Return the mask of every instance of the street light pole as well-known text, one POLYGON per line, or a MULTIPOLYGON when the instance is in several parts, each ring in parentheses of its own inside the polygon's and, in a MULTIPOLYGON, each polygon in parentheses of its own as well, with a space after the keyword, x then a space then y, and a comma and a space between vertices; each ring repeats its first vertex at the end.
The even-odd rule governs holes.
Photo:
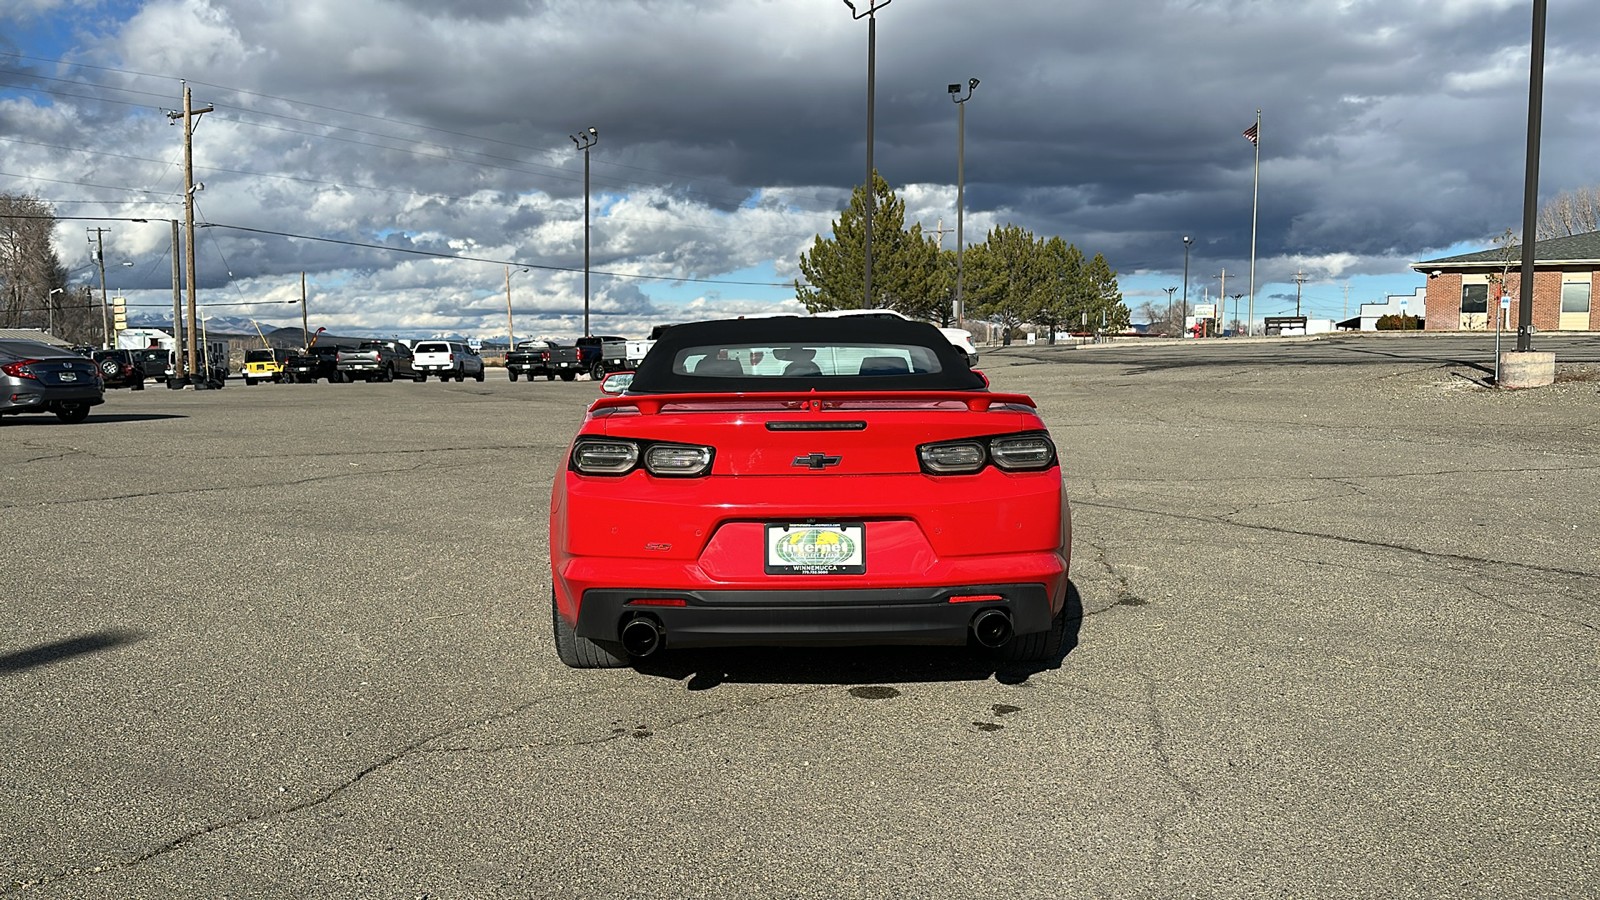
POLYGON ((957 266, 954 309, 955 327, 960 328, 964 313, 963 296, 964 216, 964 114, 966 101, 971 99, 972 93, 979 84, 978 78, 969 78, 965 96, 960 96, 962 89, 961 84, 949 84, 948 92, 958 108, 958 187, 957 210, 957 266))
POLYGON ((586 338, 591 334, 590 324, 590 158, 589 149, 598 141, 598 133, 596 127, 590 127, 581 135, 569 135, 579 151, 583 152, 584 160, 584 327, 583 333, 586 338))
POLYGON ((1189 282, 1189 252, 1193 239, 1190 235, 1186 235, 1182 238, 1184 245, 1184 268, 1183 291, 1183 304, 1182 315, 1187 316, 1188 311, 1187 294, 1189 282))
POLYGON ((875 212, 874 122, 875 104, 875 11, 886 6, 893 0, 870 0, 868 9, 864 12, 858 10, 853 0, 843 0, 855 19, 868 18, 868 34, 867 114, 866 152, 866 211, 864 229, 864 308, 874 308, 872 285, 872 229, 875 212))

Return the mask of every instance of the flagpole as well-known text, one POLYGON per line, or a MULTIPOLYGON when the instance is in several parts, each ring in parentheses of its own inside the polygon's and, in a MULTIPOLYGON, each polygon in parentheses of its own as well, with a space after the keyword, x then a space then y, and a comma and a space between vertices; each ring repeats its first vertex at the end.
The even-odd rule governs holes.
POLYGON ((1247 336, 1253 334, 1254 308, 1254 300, 1256 293, 1255 271, 1256 267, 1258 210, 1259 198, 1260 136, 1261 109, 1258 109, 1252 139, 1255 150, 1254 181, 1253 192, 1249 306, 1246 331, 1247 336))

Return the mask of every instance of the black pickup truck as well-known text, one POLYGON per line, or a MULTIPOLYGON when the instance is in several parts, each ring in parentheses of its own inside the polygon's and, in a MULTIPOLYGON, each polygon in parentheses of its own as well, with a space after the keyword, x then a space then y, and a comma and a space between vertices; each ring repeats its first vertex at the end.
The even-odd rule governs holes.
POLYGON ((548 380, 553 380, 558 376, 564 381, 573 381, 583 369, 578 348, 548 340, 521 341, 506 357, 506 366, 510 380, 515 382, 521 374, 531 380, 538 375, 543 375, 548 380))
POLYGON ((342 383, 345 379, 337 364, 338 347, 333 345, 314 346, 307 351, 301 351, 290 356, 283 364, 283 379, 290 383, 314 383, 320 379, 326 378, 329 383, 342 383))

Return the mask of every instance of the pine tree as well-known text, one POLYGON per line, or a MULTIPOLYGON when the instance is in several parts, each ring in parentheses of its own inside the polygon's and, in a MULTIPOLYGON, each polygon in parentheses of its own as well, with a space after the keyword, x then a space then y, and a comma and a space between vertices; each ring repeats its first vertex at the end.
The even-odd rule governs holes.
POLYGON ((1097 253, 1084 269, 1084 283, 1088 315, 1091 325, 1098 327, 1103 320, 1105 329, 1113 332, 1126 330, 1130 325, 1130 313, 1123 300, 1116 272, 1112 270, 1102 254, 1097 253))
POLYGON ((1008 334, 1023 322, 1031 320, 1040 306, 1047 301, 1051 279, 1041 251, 1042 244, 1036 242, 1031 232, 1014 225, 1004 225, 990 231, 985 242, 972 248, 965 256, 965 290, 978 314, 997 322, 1008 334))
POLYGON ((1046 283, 1040 301, 1029 318, 1031 322, 1045 327, 1048 343, 1054 344, 1058 327, 1064 324, 1070 327, 1079 326, 1082 318, 1084 294, 1083 285, 1083 255, 1075 246, 1067 243, 1057 236, 1050 238, 1037 246, 1040 257, 1039 262, 1046 274, 1046 283))
POLYGON ((803 277, 795 281, 796 297, 811 312, 839 309, 892 308, 914 318, 937 317, 937 306, 943 303, 938 247, 924 238, 920 225, 904 228, 905 206, 882 177, 874 173, 873 258, 873 283, 870 301, 865 295, 865 186, 857 187, 846 210, 832 224, 833 238, 816 237, 811 249, 802 254, 799 265, 803 277))

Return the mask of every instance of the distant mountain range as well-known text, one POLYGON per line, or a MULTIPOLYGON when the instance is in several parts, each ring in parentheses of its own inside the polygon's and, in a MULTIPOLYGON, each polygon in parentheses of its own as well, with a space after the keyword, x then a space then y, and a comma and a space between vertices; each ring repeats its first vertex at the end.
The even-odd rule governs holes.
MULTIPOLYGON (((259 338, 255 321, 246 317, 226 316, 212 316, 205 322, 205 330, 209 338, 259 338)), ((281 347, 301 347, 305 336, 299 327, 270 327, 263 325, 259 331, 271 345, 281 347)), ((137 313, 129 317, 129 326, 135 328, 149 328, 171 331, 170 316, 162 317, 137 313)), ((334 344, 350 346, 375 337, 394 337, 390 335, 370 335, 342 336, 324 332, 318 340, 318 344, 334 344)), ((466 342, 469 336, 457 333, 430 334, 428 338, 466 342)), ((484 348, 498 346, 492 341, 485 341, 484 348)))

